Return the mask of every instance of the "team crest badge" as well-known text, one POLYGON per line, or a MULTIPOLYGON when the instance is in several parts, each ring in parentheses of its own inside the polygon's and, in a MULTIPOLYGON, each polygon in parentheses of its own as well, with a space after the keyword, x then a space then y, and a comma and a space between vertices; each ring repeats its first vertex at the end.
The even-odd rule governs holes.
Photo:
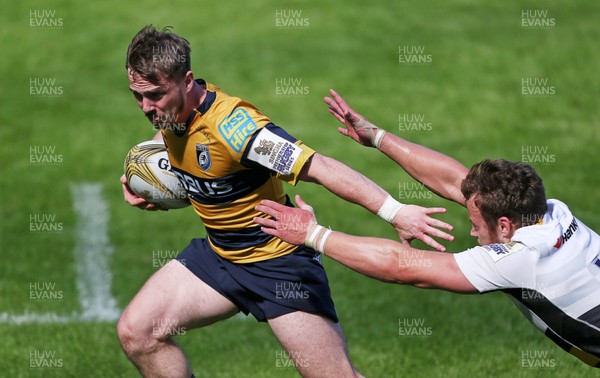
POLYGON ((196 144, 196 154, 199 165, 202 169, 206 171, 210 169, 211 165, 211 160, 209 150, 207 145, 200 144, 196 144))

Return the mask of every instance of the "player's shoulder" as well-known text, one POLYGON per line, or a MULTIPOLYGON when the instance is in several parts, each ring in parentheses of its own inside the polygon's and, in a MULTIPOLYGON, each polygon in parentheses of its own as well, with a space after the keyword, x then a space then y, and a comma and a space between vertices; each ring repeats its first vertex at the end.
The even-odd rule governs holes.
POLYGON ((205 109, 205 121, 213 124, 216 126, 229 126, 241 124, 248 122, 256 122, 266 118, 255 106, 242 98, 230 95, 222 90, 218 87, 210 83, 206 83, 207 90, 211 97, 210 106, 205 109))
POLYGON ((512 241, 508 243, 497 243, 484 245, 479 247, 479 251, 484 253, 488 255, 494 262, 497 262, 505 257, 529 251, 529 248, 524 244, 517 241, 512 241))
POLYGON ((453 254, 456 260, 467 261, 478 261, 483 263, 486 259, 488 261, 490 260, 496 263, 509 256, 514 256, 519 254, 523 257, 526 255, 530 255, 534 258, 533 253, 526 253, 531 251, 527 246, 519 242, 512 241, 508 243, 496 243, 477 246, 458 253, 453 254))
POLYGON ((242 98, 228 93, 223 90, 218 86, 208 82, 205 82, 205 87, 208 93, 214 93, 214 100, 211 105, 211 110, 216 110, 221 113, 225 112, 226 114, 231 112, 238 108, 242 108, 249 109, 256 111, 257 109, 253 104, 242 98))

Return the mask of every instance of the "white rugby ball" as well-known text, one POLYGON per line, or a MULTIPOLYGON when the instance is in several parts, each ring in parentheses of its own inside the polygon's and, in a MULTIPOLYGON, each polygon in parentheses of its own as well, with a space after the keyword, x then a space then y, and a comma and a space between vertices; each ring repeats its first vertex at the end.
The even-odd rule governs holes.
POLYGON ((126 156, 124 165, 125 173, 129 186, 136 195, 145 199, 149 202, 157 204, 166 209, 174 209, 181 208, 191 205, 186 192, 175 175, 171 172, 171 168, 166 148, 163 142, 153 140, 140 143, 133 147, 126 156))

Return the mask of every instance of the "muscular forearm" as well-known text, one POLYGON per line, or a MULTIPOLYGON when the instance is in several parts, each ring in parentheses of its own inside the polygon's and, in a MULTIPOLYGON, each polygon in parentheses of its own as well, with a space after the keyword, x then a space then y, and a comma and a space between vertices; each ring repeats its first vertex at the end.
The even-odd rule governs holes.
POLYGON ((431 190, 443 197, 464 205, 465 201, 460 189, 460 185, 469 170, 466 167, 454 159, 443 154, 420 145, 409 142, 389 132, 385 134, 380 146, 380 150, 403 168, 411 176, 422 183, 431 190))
POLYGON ((390 240, 367 237, 361 237, 349 235, 339 232, 333 232, 329 237, 325 246, 324 251, 327 256, 360 273, 385 282, 404 283, 398 275, 400 264, 400 252, 403 248, 402 244, 390 240))
POLYGON ((320 184, 339 197, 350 202, 358 204, 364 207, 373 213, 377 213, 384 201, 388 197, 388 193, 368 178, 336 160, 320 154, 315 154, 311 159, 310 165, 300 173, 301 180, 320 184))
POLYGON ((458 266, 452 254, 420 250, 389 240, 376 238, 352 236, 338 232, 332 232, 324 244, 323 252, 328 256, 358 272, 382 281, 430 289, 435 288, 461 293, 476 293, 477 289, 467 279, 458 266))
POLYGON ((324 246, 324 254, 358 272, 373 278, 386 282, 415 286, 425 288, 436 287, 423 278, 423 274, 419 272, 424 264, 420 262, 427 262, 426 255, 434 252, 421 251, 391 240, 378 238, 353 236, 339 232, 332 232, 324 246))

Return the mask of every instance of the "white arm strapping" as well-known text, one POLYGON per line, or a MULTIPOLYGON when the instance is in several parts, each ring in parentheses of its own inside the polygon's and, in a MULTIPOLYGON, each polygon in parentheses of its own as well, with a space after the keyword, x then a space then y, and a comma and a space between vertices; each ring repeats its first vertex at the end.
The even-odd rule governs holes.
POLYGON ((383 203, 377 213, 378 217, 379 216, 391 224, 397 214, 404 205, 396 200, 389 194, 383 203))

